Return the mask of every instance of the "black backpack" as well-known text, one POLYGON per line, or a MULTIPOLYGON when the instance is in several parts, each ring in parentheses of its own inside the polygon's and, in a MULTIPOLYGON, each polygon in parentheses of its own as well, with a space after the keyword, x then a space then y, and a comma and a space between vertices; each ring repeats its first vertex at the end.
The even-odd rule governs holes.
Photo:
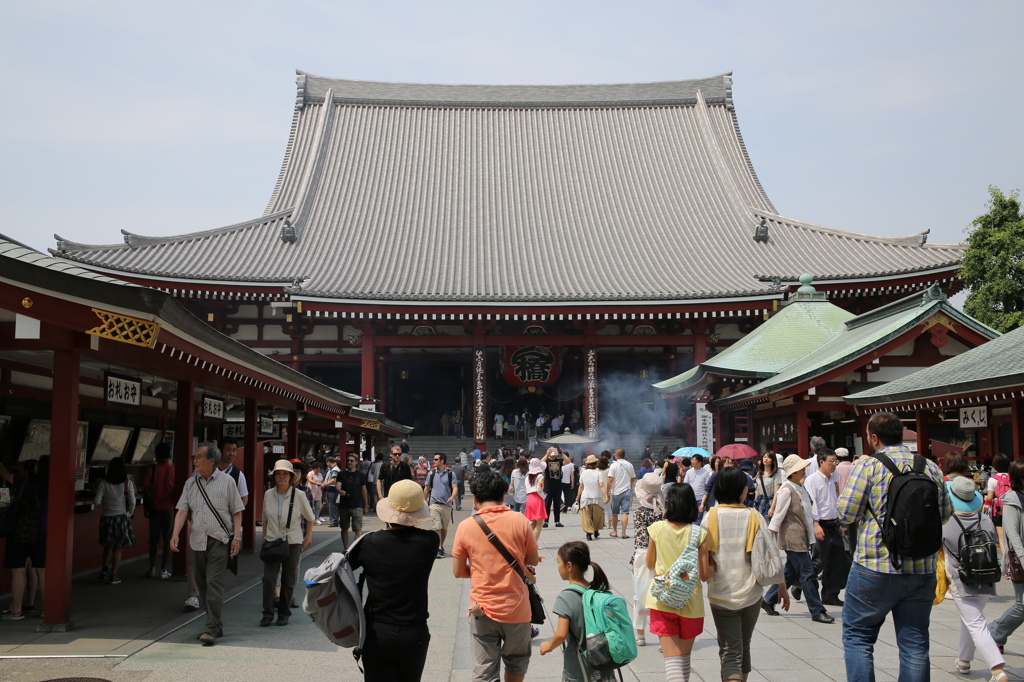
POLYGON ((966 529, 954 512, 953 518, 961 528, 962 532, 958 542, 957 558, 960 564, 959 575, 962 582, 966 585, 978 586, 993 584, 1000 581, 1002 572, 998 560, 998 549, 996 544, 982 528, 980 515, 975 526, 971 530, 966 529))
POLYGON ((892 474, 888 489, 886 507, 883 519, 879 519, 873 510, 869 509, 881 529, 883 543, 888 551, 893 567, 898 570, 902 567, 902 557, 921 558, 936 555, 942 545, 942 524, 939 509, 939 497, 938 484, 925 473, 927 459, 915 453, 913 469, 902 472, 886 454, 878 452, 873 454, 892 474))

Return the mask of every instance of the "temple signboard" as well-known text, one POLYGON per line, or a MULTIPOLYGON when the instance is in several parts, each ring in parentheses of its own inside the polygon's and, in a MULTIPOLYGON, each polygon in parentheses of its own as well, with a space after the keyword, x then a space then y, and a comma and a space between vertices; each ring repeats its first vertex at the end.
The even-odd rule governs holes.
POLYGON ((556 382, 561 374, 561 348, 557 346, 547 346, 531 345, 529 346, 502 346, 500 350, 500 360, 503 380, 510 386, 547 386, 556 382))
POLYGON ((707 402, 696 402, 695 407, 697 438, 697 446, 701 447, 709 452, 715 452, 714 433, 714 416, 707 408, 707 402))

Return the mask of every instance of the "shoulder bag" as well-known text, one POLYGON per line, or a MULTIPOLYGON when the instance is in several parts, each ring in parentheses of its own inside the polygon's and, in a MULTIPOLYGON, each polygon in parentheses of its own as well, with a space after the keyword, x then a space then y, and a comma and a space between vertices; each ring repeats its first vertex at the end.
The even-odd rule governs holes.
POLYGON ((238 555, 230 556, 230 545, 233 534, 228 528, 213 505, 207 493, 196 477, 193 481, 211 512, 226 535, 229 539, 227 543, 229 547, 229 557, 226 566, 227 569, 237 576, 238 568, 238 555))
MULTIPOLYGON (((1022 567, 1021 560, 1011 546, 1007 552, 1007 567, 1010 579, 1012 583, 1017 584, 1024 583, 1024 567, 1022 567)), ((1021 506, 1021 514, 1024 514, 1024 496, 1019 491, 1015 491, 1021 506)))
POLYGON ((17 528, 17 522, 23 506, 23 494, 27 485, 28 479, 26 478, 5 511, 0 517, 0 537, 5 538, 14 538, 17 528))
POLYGON ((540 625, 545 622, 546 616, 542 599, 533 582, 524 573, 518 562, 508 551, 503 544, 477 513, 473 517, 485 534, 491 543, 523 581, 527 588, 531 610, 531 623, 540 625))
POLYGON ((277 563, 285 561, 289 556, 290 551, 288 541, 288 534, 292 518, 296 489, 292 488, 286 525, 282 537, 275 540, 264 540, 261 546, 259 557, 264 563, 277 563))

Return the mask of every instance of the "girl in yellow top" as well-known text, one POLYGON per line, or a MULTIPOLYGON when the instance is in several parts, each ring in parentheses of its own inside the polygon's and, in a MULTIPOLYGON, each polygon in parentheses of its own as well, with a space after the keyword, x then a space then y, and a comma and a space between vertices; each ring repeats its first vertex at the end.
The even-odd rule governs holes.
MULTIPOLYGON (((703 630, 704 606, 701 581, 707 578, 702 574, 689 600, 683 608, 676 609, 661 603, 648 592, 646 607, 650 612, 650 632, 660 637, 667 682, 688 682, 690 674, 690 657, 694 640, 703 630)), ((695 495, 690 485, 683 483, 670 486, 666 495, 664 520, 655 523, 648 527, 649 541, 646 563, 656 576, 665 574, 688 545, 692 533, 699 533, 699 566, 706 566, 706 549, 704 545, 707 532, 695 523, 698 516, 698 507, 695 495)), ((681 576, 684 581, 689 577, 681 576)))

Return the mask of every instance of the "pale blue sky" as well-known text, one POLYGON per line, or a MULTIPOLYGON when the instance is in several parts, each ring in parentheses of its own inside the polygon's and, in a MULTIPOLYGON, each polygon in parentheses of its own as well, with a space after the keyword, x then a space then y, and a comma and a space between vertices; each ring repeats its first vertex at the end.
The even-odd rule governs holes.
POLYGON ((1021 131, 1024 2, 565 2, 173 2, 8 2, 0 6, 0 199, 8 217, 0 232, 41 249, 53 246, 53 233, 85 243, 120 243, 120 228, 152 236, 197 231, 252 218, 262 213, 279 172, 294 107, 294 68, 338 78, 457 83, 583 83, 676 80, 734 71, 734 96, 742 132, 762 184, 780 212, 793 218, 861 232, 894 236, 931 229, 931 241, 960 242, 965 225, 984 210, 990 183, 1007 190, 1024 187, 1024 135, 1021 131))

